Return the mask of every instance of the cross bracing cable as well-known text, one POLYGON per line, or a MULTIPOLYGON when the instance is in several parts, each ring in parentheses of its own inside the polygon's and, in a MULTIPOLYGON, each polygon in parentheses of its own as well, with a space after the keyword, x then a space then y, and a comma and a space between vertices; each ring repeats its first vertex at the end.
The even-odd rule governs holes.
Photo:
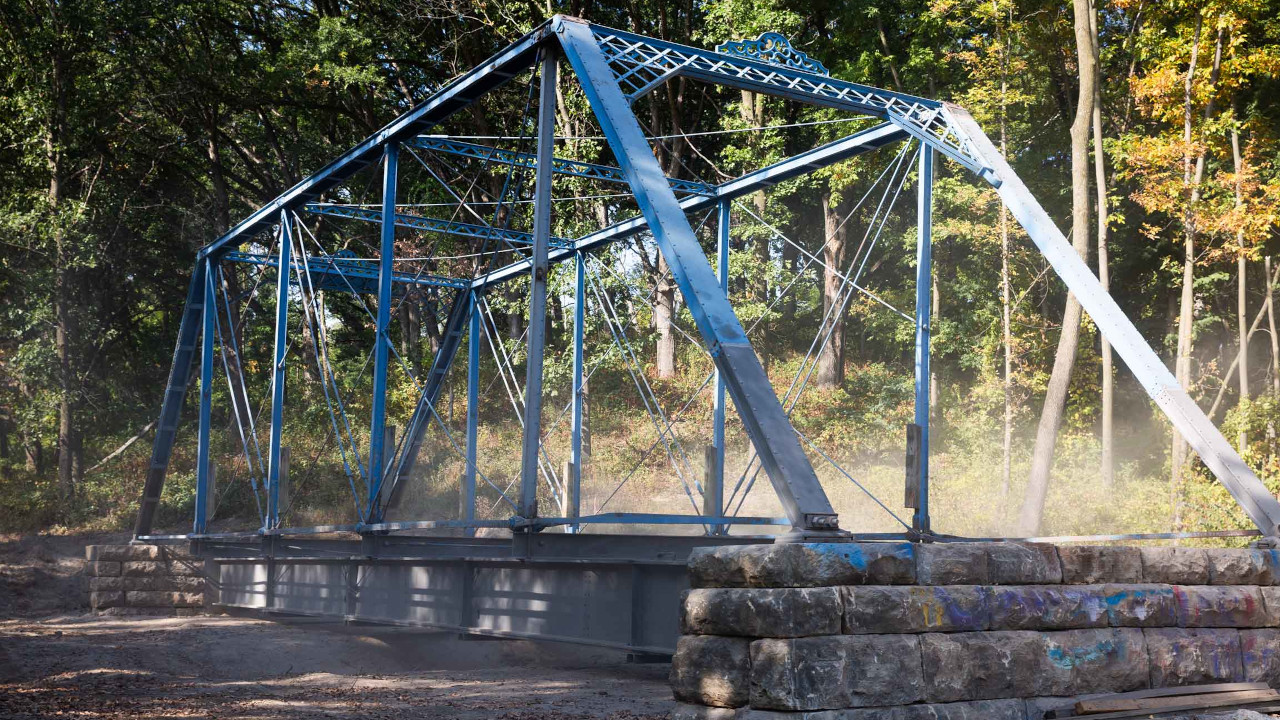
MULTIPOLYGON (((894 161, 889 166, 893 171, 865 233, 863 240, 853 258, 845 280, 838 289, 836 294, 837 302, 833 302, 825 314, 818 333, 805 356, 797 373, 782 400, 788 415, 793 411, 817 366, 817 361, 810 362, 815 355, 815 347, 819 357, 832 337, 837 322, 828 322, 833 318, 841 318, 854 294, 848 288, 850 283, 856 283, 870 253, 880 236, 908 175, 906 170, 898 177, 898 169, 911 167, 909 163, 904 165, 903 161, 910 146, 905 144, 894 161), (877 229, 866 255, 861 254, 873 227, 877 229), (855 275, 853 265, 859 261, 858 270, 855 275), (892 199, 888 200, 890 188, 894 189, 892 199), (885 207, 886 200, 890 203, 885 207)), ((736 509, 731 514, 735 515, 740 512, 762 468, 755 466, 757 456, 753 453, 746 468, 735 484, 725 507, 730 506, 750 474, 750 481, 746 483, 736 509)), ((859 202, 858 207, 885 176, 884 171, 859 202)))
MULTIPOLYGON (((233 413, 246 462, 248 477, 259 518, 260 523, 265 523, 265 516, 262 506, 255 469, 250 455, 249 446, 244 427, 237 393, 231 377, 230 366, 227 359, 226 346, 222 336, 221 320, 214 323, 225 376, 232 401, 233 413)), ((224 300, 224 311, 230 321, 230 305, 226 300, 225 285, 221 289, 224 300)), ((216 266, 218 275, 219 285, 223 285, 223 271, 220 263, 216 266)), ((252 421, 252 417, 245 409, 243 415, 252 421)), ((259 462, 262 456, 259 449, 259 462)), ((213 511, 216 516, 217 505, 213 511)), ((240 380, 243 384, 242 371, 240 380)), ((254 445, 258 444, 255 436, 254 445)), ((244 399, 247 406, 247 395, 244 399)), ((220 498, 217 506, 221 504, 220 498)))
MULTIPOLYGON (((496 323, 487 299, 482 296, 478 307, 483 310, 485 321, 481 322, 490 349, 494 356, 514 413, 522 430, 526 427, 524 414, 525 402, 523 388, 520 387, 512 362, 503 343, 499 342, 496 336, 496 323), (490 322, 494 329, 490 331, 490 322), (506 374, 510 370, 510 377, 506 374)), ((544 480, 551 490, 555 499, 559 501, 563 488, 545 449, 540 442, 540 449, 538 465, 544 480)))
MULTIPOLYGON (((588 267, 588 278, 599 307, 606 312, 606 323, 609 327, 613 339, 623 353, 625 362, 629 354, 636 367, 632 368, 631 364, 627 362, 627 368, 638 391, 653 424, 660 437, 666 438, 658 421, 658 416, 669 430, 670 426, 642 372, 638 377, 635 371, 640 367, 631 350, 624 330, 611 303, 606 302, 607 293, 602 293, 598 275, 588 267), (645 393, 645 388, 653 396, 657 414, 650 407, 649 397, 645 393)), ((664 440, 672 466, 696 513, 698 506, 691 489, 675 457, 675 452, 672 448, 673 442, 688 469, 692 472, 692 466, 673 432, 670 440, 664 440)), ((700 493, 702 487, 698 484, 700 493)))
MULTIPOLYGON (((300 286, 304 316, 313 340, 313 352, 318 370, 321 374, 321 383, 335 439, 338 445, 345 475, 348 480, 357 516, 362 523, 367 518, 361 507, 359 494, 347 455, 346 445, 338 426, 338 418, 330 394, 331 367, 327 361, 327 333, 322 334, 318 327, 325 321, 321 318, 317 321, 318 303, 314 287, 311 283, 309 261, 302 236, 303 231, 299 229, 297 243, 301 262, 294 266, 300 286), (322 361, 321 346, 325 348, 322 361)), ((350 425, 342 404, 338 386, 334 381, 333 391, 337 398, 343 421, 353 448, 355 443, 350 431, 350 425)), ((369 487, 362 469, 361 480, 367 493, 369 487)))

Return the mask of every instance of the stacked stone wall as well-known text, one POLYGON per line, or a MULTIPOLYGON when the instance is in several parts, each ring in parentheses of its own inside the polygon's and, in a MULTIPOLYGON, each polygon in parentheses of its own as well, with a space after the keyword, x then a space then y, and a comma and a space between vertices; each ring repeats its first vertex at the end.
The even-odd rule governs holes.
POLYGON ((204 608, 206 581, 203 561, 180 548, 155 545, 96 545, 86 547, 86 583, 90 608, 103 614, 124 615, 165 614, 194 614, 204 608))
POLYGON ((731 546, 695 550, 688 564, 692 588, 682 600, 681 632, 670 675, 679 720, 872 720, 1039 720, 1049 708, 1070 706, 1079 696, 1199 683, 1261 681, 1280 687, 1280 555, 1274 551, 1161 547, 1095 547, 1010 543, 834 543, 731 546))

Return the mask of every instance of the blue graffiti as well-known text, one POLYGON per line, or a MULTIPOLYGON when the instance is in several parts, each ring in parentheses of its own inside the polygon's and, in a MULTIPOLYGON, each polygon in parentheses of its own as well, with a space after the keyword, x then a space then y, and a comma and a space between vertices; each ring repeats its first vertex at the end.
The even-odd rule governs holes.
MULTIPOLYGON (((1065 670, 1069 670, 1077 666, 1105 658, 1117 652, 1117 646, 1113 640, 1105 640, 1091 647, 1065 648, 1059 646, 1051 647, 1047 652, 1048 659, 1056 666, 1065 670)), ((1119 648, 1122 653, 1123 648, 1119 648)))

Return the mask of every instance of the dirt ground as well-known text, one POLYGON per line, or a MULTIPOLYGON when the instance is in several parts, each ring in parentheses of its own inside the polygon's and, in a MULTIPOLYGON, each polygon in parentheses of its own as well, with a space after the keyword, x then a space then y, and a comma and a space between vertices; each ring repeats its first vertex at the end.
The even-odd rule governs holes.
POLYGON ((462 639, 453 634, 311 621, 265 621, 247 617, 125 618, 86 615, 78 561, 84 544, 116 538, 24 538, 0 538, 0 718, 208 718, 212 719, 303 718, 414 718, 522 720, 665 720, 673 704, 666 682, 666 664, 629 664, 622 653, 546 643, 462 639))

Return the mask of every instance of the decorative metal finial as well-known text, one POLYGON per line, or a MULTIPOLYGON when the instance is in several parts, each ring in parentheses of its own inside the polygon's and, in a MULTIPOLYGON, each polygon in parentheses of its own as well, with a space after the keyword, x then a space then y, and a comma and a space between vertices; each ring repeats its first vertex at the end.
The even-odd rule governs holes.
POLYGON ((728 41, 716 46, 715 51, 722 54, 737 56, 826 76, 830 75, 828 69, 820 62, 811 58, 805 53, 794 48, 786 37, 776 32, 764 32, 756 40, 728 41))

